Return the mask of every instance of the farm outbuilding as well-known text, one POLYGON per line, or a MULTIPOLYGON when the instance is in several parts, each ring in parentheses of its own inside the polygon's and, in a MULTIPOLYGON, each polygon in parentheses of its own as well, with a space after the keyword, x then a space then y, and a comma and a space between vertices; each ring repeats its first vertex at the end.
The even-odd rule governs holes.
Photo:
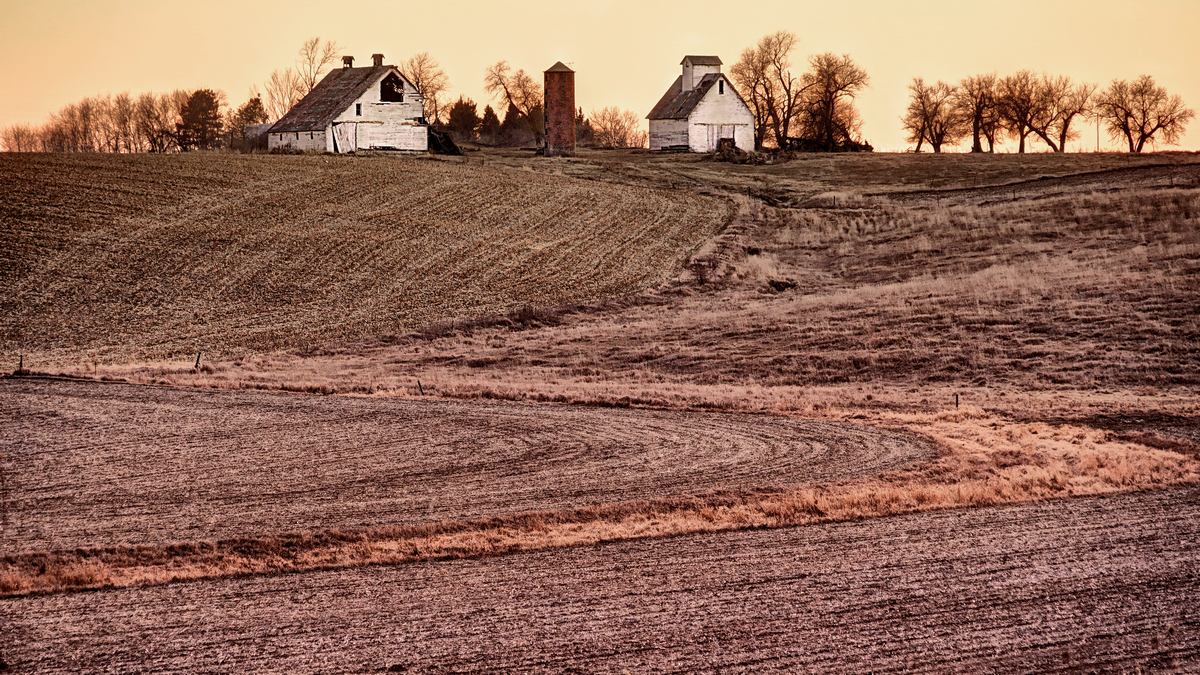
POLYGON ((752 113, 731 82, 721 71, 722 62, 718 57, 688 55, 681 62, 682 72, 647 117, 649 122, 651 150, 679 149, 695 152, 715 152, 724 142, 745 150, 754 149, 754 119, 752 113))
POLYGON ((544 152, 546 156, 570 156, 574 154, 576 142, 575 117, 576 117, 574 71, 560 61, 544 72, 544 98, 545 142, 544 152))
POLYGON ((372 66, 355 68, 351 56, 343 57, 343 67, 328 74, 302 99, 268 131, 268 149, 307 150, 346 153, 362 150, 400 150, 425 152, 428 148, 428 126, 424 118, 422 96, 414 85, 393 65, 383 65, 383 54, 374 54, 372 66))

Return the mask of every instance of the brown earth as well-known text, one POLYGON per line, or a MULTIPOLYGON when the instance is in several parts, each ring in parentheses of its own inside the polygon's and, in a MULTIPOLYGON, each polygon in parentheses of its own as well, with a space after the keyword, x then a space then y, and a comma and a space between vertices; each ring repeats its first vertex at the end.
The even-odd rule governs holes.
MULTIPOLYGON (((372 398, 284 397, 261 429, 282 430, 294 449, 331 454, 372 420, 337 422, 324 406, 360 406, 387 421, 413 414, 408 398, 505 399, 652 408, 669 444, 689 441, 685 409, 766 412, 880 426, 937 440, 945 454, 901 472, 835 486, 798 486, 713 515, 711 504, 695 503, 674 522, 665 512, 613 505, 614 522, 537 521, 513 532, 508 520, 442 542, 432 556, 404 541, 350 542, 338 565, 543 549, 540 553, 465 562, 265 577, 2 601, 28 617, 60 607, 63 624, 38 630, 32 618, 15 628, 42 669, 55 668, 55 649, 88 662, 142 663, 121 644, 91 634, 88 597, 130 598, 118 617, 152 645, 156 620, 173 647, 150 647, 145 661, 166 670, 214 663, 216 648, 239 669, 376 670, 387 667, 519 670, 705 670, 1125 670, 1197 665, 1196 616, 1181 610, 1196 593, 1195 489, 995 510, 926 513, 869 522, 604 544, 604 551, 636 551, 628 574, 572 544, 770 526, 1196 484, 1200 421, 1200 172, 1194 154, 1025 156, 816 156, 770 166, 741 166, 639 153, 584 153, 572 160, 537 160, 510 153, 479 153, 466 165, 496 176, 529 175, 587 185, 726 195, 739 214, 679 275, 638 296, 622 290, 580 305, 569 290, 510 315, 508 306, 429 305, 412 315, 419 331, 335 330, 298 343, 300 323, 284 325, 272 352, 245 350, 191 369, 191 359, 159 360, 153 348, 131 359, 63 345, 48 371, 178 386, 354 393, 372 398), (416 574, 469 568, 463 588, 443 576, 423 586, 416 574), (730 559, 759 570, 723 590, 730 559), (374 594, 325 617, 321 601, 374 594), (186 608, 176 622, 163 618, 163 596, 186 608), (193 588, 239 589, 202 597, 186 595, 193 588), (315 416, 336 434, 294 423, 315 416), (196 633, 197 621, 224 626, 215 634, 196 633), (480 580, 498 578, 496 596, 480 580)), ((91 531, 75 529, 79 551, 60 551, 65 567, 39 575, 36 555, 14 560, 0 587, 39 593, 41 577, 61 578, 69 589, 128 585, 94 548, 91 531)), ((201 467, 239 461, 170 436, 180 417, 134 394, 113 437, 190 452, 201 467)), ((257 515, 248 496, 228 514, 275 527, 273 509, 304 523, 285 503, 340 517, 381 496, 335 473, 329 483, 353 495, 349 504, 324 504, 312 495, 281 496, 257 515)), ((615 416, 599 431, 571 425, 592 411, 524 404, 573 430, 559 460, 576 460, 622 432, 615 416)), ((726 489, 712 473, 721 450, 703 446, 704 472, 686 476, 683 463, 663 458, 674 496, 726 489)), ((31 394, 24 406, 80 410, 79 423, 102 428, 104 397, 31 394)), ((493 435, 468 413, 475 430, 452 431, 458 448, 478 438, 519 454, 521 440, 493 435)), ((324 479, 299 454, 253 465, 265 477, 280 464, 294 477, 324 479)), ((182 490, 156 494, 200 531, 225 525, 195 517, 182 490)), ((62 324, 109 332, 116 323, 79 310, 62 324)), ((321 158, 279 159, 275 169, 300 175, 321 158)), ((215 393, 150 389, 193 406, 215 393)), ((516 479, 492 474, 529 504, 540 504, 516 479)), ((596 464, 633 475, 632 454, 596 464)), ((746 448, 770 448, 770 439, 739 431, 746 448)), ((131 472, 119 478, 155 489, 157 477, 131 472)), ((83 217, 108 203, 103 195, 78 203, 83 217)), ((606 499, 620 491, 600 478, 591 495, 606 499)), ((422 427, 441 434, 446 416, 425 415, 422 427)), ((224 426, 227 447, 257 447, 224 426)), ((196 163, 192 176, 176 176, 181 194, 204 173, 196 163)), ((768 475, 752 467, 744 473, 751 492, 768 475)), ((233 488, 196 471, 199 487, 233 488)), ((170 555, 155 579, 173 579, 170 555)), ((175 540, 163 518, 155 515, 162 538, 175 540)), ((421 517, 419 500, 395 508, 421 517)), ((94 470, 79 452, 73 471, 94 470)), ((402 435, 390 427, 378 433, 386 442, 402 435)), ((240 417, 214 412, 214 425, 240 417)), ((459 466, 420 464, 450 474, 459 466)), ((78 190, 93 183, 81 168, 78 190)), ((355 451, 373 453, 369 437, 355 451)))
POLYGON ((690 254, 728 221, 732 209, 722 200, 655 189, 601 183, 507 169, 397 157, 349 158, 332 156, 39 154, 0 153, 0 288, 0 359, 20 359, 36 369, 63 363, 118 363, 191 354, 234 356, 407 332, 433 320, 509 311, 530 304, 587 302, 640 291, 676 274, 690 254))
POLYGON ((15 672, 491 672, 1195 672, 1200 663, 1200 490, 1190 489, 1012 507, 952 511, 778 530, 694 535, 494 558, 199 582, 156 587, 0 600, 1 656, 15 672))
POLYGON ((156 545, 283 533, 404 526, 685 495, 779 487, 863 477, 928 461, 937 453, 929 442, 906 434, 851 423, 714 413, 632 410, 477 401, 391 400, 253 392, 202 391, 120 384, 0 379, 0 469, 6 478, 3 554, 120 545, 156 545))
MULTIPOLYGON (((740 215, 720 239, 698 255, 690 270, 659 290, 601 308, 547 309, 530 321, 485 319, 433 324, 407 336, 212 363, 209 372, 197 373, 182 364, 153 363, 100 369, 76 366, 66 372, 181 385, 363 392, 386 396, 415 396, 417 380, 433 395, 740 410, 936 411, 956 399, 1022 419, 1161 413, 1193 420, 1200 411, 1195 391, 1200 375, 1200 164, 1124 168, 1019 183, 1016 199, 996 200, 995 188, 869 196, 866 192, 825 199, 824 206, 781 210, 742 200, 740 215)), ((1047 172, 1065 159, 1045 158, 1047 172)), ((681 163, 681 171, 705 164, 681 163)))

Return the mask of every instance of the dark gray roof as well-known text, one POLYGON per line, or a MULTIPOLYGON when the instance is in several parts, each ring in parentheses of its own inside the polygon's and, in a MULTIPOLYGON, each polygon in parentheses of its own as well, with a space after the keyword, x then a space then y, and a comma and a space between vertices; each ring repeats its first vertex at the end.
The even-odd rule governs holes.
MULTIPOLYGON (((698 104, 712 87, 724 76, 718 73, 710 73, 705 75, 697 85, 689 92, 682 92, 682 75, 678 77, 648 115, 646 119, 687 119, 698 104)), ((732 93, 737 94, 730 83, 729 88, 732 93)))
POLYGON ((575 72, 560 61, 557 62, 550 68, 543 72, 575 72))
POLYGON ((329 73, 270 129, 272 133, 322 130, 341 114, 377 80, 390 71, 399 72, 393 65, 335 69, 329 73))
POLYGON ((722 62, 719 57, 715 56, 688 55, 679 63, 681 65, 690 60, 693 65, 722 65, 722 62))

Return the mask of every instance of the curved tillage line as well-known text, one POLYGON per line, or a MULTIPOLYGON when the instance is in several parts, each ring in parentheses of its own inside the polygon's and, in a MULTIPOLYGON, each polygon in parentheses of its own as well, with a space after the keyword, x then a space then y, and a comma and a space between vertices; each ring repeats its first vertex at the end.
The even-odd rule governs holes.
POLYGON ((92 383, 19 380, 0 382, 0 423, 22 441, 5 450, 13 485, 10 489, 6 552, 221 538, 267 533, 414 524, 727 490, 740 490, 850 478, 900 468, 932 456, 931 446, 888 431, 775 417, 495 403, 335 398, 249 392, 197 391, 92 383))

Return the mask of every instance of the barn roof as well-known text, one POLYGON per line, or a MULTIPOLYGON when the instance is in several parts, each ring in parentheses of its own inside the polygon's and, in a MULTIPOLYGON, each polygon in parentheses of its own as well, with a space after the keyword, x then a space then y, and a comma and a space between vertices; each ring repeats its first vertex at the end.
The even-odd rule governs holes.
POLYGON ((682 92, 682 76, 679 76, 648 115, 647 119, 655 120, 668 119, 687 119, 695 108, 708 92, 724 76, 719 73, 710 73, 705 75, 691 91, 682 92))
POLYGON ((717 66, 722 65, 722 60, 716 56, 688 55, 679 63, 682 65, 689 60, 694 65, 700 65, 717 66))
POLYGON ((329 73, 270 129, 273 133, 323 130, 379 79, 389 71, 399 72, 394 66, 384 65, 368 67, 335 69, 329 73))

